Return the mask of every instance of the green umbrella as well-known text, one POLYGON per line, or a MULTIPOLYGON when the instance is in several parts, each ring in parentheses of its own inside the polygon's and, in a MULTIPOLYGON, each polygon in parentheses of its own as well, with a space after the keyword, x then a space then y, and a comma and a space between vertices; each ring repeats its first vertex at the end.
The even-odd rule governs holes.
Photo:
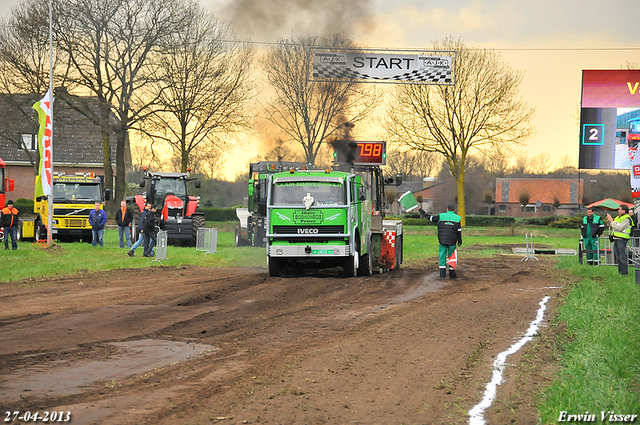
POLYGON ((617 210, 622 205, 626 205, 630 208, 634 207, 634 204, 629 203, 621 201, 611 198, 607 198, 602 200, 594 202, 594 203, 587 205, 587 208, 600 208, 610 210, 617 210))

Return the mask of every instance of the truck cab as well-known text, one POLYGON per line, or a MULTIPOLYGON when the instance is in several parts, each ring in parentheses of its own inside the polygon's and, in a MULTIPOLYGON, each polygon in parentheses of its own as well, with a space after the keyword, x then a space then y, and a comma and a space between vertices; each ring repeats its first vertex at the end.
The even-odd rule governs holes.
POLYGON ((348 170, 292 170, 269 175, 267 198, 267 221, 266 248, 270 276, 280 276, 285 268, 319 268, 341 267, 344 276, 369 275, 376 269, 383 271, 399 267, 402 257, 402 221, 384 220, 384 181, 380 164, 370 163, 365 165, 349 163, 348 170))
MULTIPOLYGON (((60 240, 71 241, 91 241, 91 226, 89 222, 89 214, 94 208, 95 202, 103 203, 110 198, 110 191, 104 191, 103 179, 93 173, 77 173, 73 174, 59 173, 54 173, 53 177, 52 196, 53 200, 52 237, 60 240)), ((46 225, 48 221, 48 197, 37 197, 34 202, 35 224, 35 240, 41 240, 46 239, 46 225)))

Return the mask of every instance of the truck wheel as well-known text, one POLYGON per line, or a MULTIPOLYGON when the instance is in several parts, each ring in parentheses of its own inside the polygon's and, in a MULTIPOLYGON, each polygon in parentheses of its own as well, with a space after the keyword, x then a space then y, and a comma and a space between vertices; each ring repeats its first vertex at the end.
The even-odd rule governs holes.
POLYGON ((202 228, 206 227, 205 219, 203 215, 193 215, 192 218, 192 237, 191 244, 190 246, 194 247, 196 246, 197 240, 198 229, 202 227, 202 228))
POLYGON ((373 272, 373 259, 369 252, 360 258, 360 264, 358 268, 358 275, 363 276, 371 276, 373 272))
POLYGON ((235 246, 238 247, 242 246, 246 246, 250 243, 248 241, 242 237, 241 230, 239 227, 236 227, 235 232, 235 246))
POLYGON ((357 276, 357 273, 359 265, 359 254, 357 250, 353 254, 349 256, 344 259, 343 267, 343 271, 344 277, 353 277, 357 276))
POLYGON ((34 234, 35 242, 36 242, 40 240, 47 240, 47 234, 45 225, 38 221, 36 221, 34 229, 34 234))
POLYGON ((360 263, 357 271, 359 276, 371 276, 373 272, 373 264, 372 247, 371 238, 367 242, 367 254, 362 255, 360 259, 359 258, 360 263))
POLYGON ((272 257, 268 257, 269 276, 273 277, 278 277, 282 275, 282 267, 281 260, 272 257))

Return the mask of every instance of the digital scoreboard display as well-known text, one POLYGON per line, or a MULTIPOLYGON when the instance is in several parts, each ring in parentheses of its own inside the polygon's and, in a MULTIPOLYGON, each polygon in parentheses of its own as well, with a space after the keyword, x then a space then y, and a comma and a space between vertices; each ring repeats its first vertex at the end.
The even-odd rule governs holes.
POLYGON ((362 165, 386 165, 386 143, 382 141, 334 141, 334 153, 335 163, 339 164, 362 165))

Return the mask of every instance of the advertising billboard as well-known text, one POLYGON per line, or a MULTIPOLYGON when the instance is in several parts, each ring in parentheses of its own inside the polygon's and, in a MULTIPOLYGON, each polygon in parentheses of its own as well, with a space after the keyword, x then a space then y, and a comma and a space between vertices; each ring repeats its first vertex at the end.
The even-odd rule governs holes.
POLYGON ((310 81, 348 81, 378 83, 438 84, 445 85, 455 85, 454 71, 456 51, 423 51, 405 50, 395 51, 368 49, 343 49, 339 51, 321 49, 323 50, 311 49, 311 61, 312 69, 309 77, 310 81))
POLYGON ((612 169, 627 170, 631 169, 640 138, 640 70, 583 70, 580 127, 579 169, 612 169))

